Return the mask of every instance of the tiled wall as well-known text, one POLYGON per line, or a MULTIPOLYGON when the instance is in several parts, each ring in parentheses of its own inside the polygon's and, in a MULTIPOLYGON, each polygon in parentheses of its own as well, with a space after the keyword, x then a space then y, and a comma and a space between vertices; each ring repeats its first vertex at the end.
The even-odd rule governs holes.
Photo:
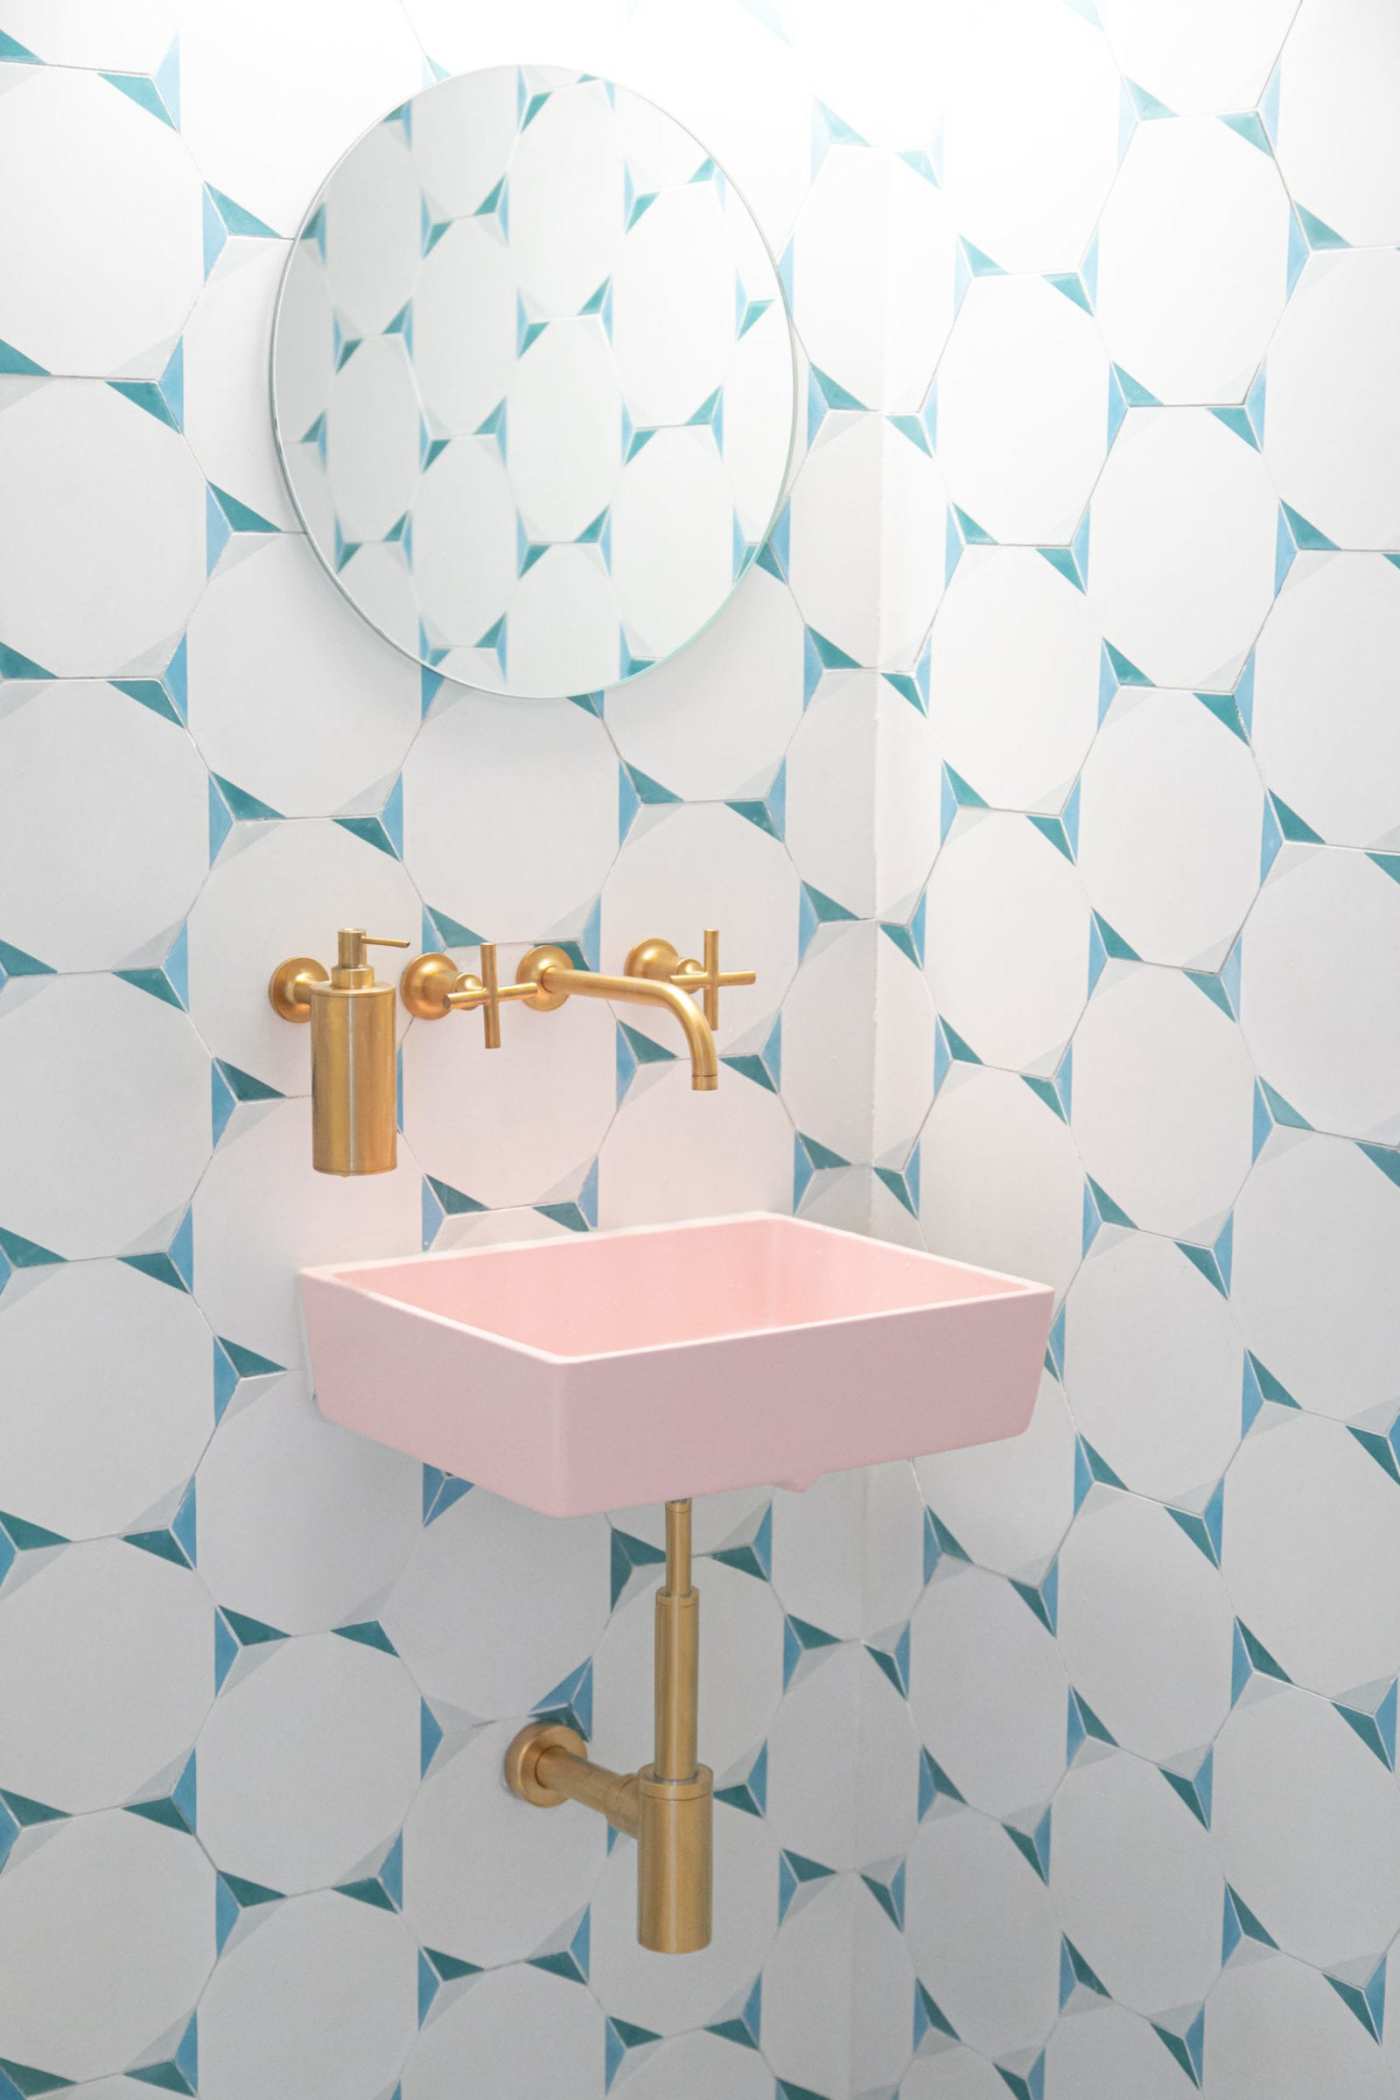
POLYGON ((990 0, 838 7, 833 0, 544 0, 491 10, 447 0, 0 0, 0 244, 0 1855, 0 2091, 309 2100, 597 2100, 1003 2100, 1394 2095, 1400 2078, 1383 1985, 1400 1911, 1397 1035, 1400 843, 1393 639, 1399 631, 1400 435, 1390 371, 1400 288, 1400 32, 1382 0, 990 0), (805 455, 770 548, 714 631, 633 689, 556 704, 496 701, 422 679, 341 607, 293 526, 266 431, 265 330, 286 244, 327 165, 389 103, 441 70, 529 59, 611 71, 673 109, 733 171, 782 260, 801 344, 805 455), (1051 1278, 1066 1293, 1034 1428, 1018 1446, 703 1507, 706 1749, 721 1775, 716 1946, 675 1964, 634 1949, 631 1857, 582 1816, 537 1817, 502 1796, 499 1751, 524 1712, 570 1709, 618 1763, 643 1747, 655 1515, 548 1523, 331 1430, 304 1390, 291 1277, 307 1261, 794 1201, 819 1216, 1051 1278), (354 921, 461 949, 562 936, 612 963, 638 935, 719 926, 761 986, 730 1001, 721 1093, 693 1098, 665 1040, 590 1008, 519 1026, 489 1060, 469 1024, 409 1031, 399 1173, 345 1185, 309 1173, 306 1044, 260 1003, 269 963, 354 921))

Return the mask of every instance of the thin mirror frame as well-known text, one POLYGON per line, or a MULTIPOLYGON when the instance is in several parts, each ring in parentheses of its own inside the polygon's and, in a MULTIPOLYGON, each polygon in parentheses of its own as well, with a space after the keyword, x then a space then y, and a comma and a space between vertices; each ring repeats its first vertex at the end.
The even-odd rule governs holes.
MULTIPOLYGON (((476 74, 510 69, 508 64, 449 75, 396 102, 358 133, 331 165, 301 218, 280 275, 272 316, 267 365, 268 403, 279 469, 303 535, 337 594, 370 630, 399 653, 451 685, 524 704, 570 698, 587 691, 610 692, 632 684, 681 655, 718 624, 769 541, 792 489, 800 426, 800 371, 796 330, 778 259, 745 193, 697 134, 652 98, 610 76, 596 76, 648 106, 693 141, 698 152, 711 160, 746 213, 771 272, 784 322, 791 383, 791 412, 782 468, 769 516, 714 610, 679 644, 600 688, 580 684, 549 695, 534 695, 460 679, 386 632, 345 585, 310 522, 297 495, 277 403, 277 351, 289 281, 301 244, 343 166, 396 112, 451 81, 472 78, 476 74)), ((584 78, 582 69, 520 61, 516 71, 576 72, 584 78)))

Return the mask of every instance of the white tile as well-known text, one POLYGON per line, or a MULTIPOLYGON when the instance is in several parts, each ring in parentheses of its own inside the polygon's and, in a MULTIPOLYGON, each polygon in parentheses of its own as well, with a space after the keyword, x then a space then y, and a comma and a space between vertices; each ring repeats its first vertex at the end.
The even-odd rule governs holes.
POLYGON ((0 1751, 8 1781, 16 1791, 72 1813, 114 1805, 136 1797, 189 1748, 207 1709, 213 1690, 213 1617, 207 1597, 194 1574, 115 1538, 69 1546, 9 1593, 0 1614, 0 1664, 12 1693, 0 1722, 0 1751))
POLYGON ((1074 866, 1039 831, 1019 815, 977 812, 964 819, 943 846, 929 883, 927 911, 927 971, 937 1009, 985 1062, 1018 1070, 1035 1069, 1058 1056, 1083 1011, 1088 992, 1090 920, 1084 890, 1074 866))
POLYGON ((421 1943, 484 1967, 524 1957, 543 1945, 562 1920, 573 1916, 588 1903, 604 1861, 606 1829, 601 1819, 573 1804, 548 1813, 503 1795, 502 1763, 516 1724, 507 1722, 475 1731, 464 1749, 434 1768, 414 1799, 404 1830, 404 1910, 421 1943))
POLYGON ((933 716, 941 757, 989 803, 1002 808, 1025 809, 1061 804, 1095 733, 1097 680, 1102 638, 1089 601, 1031 549, 972 546, 960 558, 932 631, 932 682, 936 698, 933 716))
POLYGON ((303 1344, 296 1276, 300 1268, 334 1261, 418 1252, 421 1245, 421 1176, 402 1147, 396 1171, 368 1177, 341 1178, 317 1174, 312 1167, 310 1100, 304 1098, 271 1105, 259 1121, 229 1132, 199 1184, 194 1206, 200 1301, 216 1330, 289 1366, 301 1363, 303 1344))
POLYGON ((1146 1234, 1121 1235, 1092 1250, 1071 1286, 1066 1317, 1066 1378, 1077 1426, 1130 1489, 1172 1502, 1214 1484, 1225 1471, 1241 1434, 1242 1344, 1232 1310, 1212 1285, 1167 1242, 1146 1234))
POLYGON ((22 2063, 46 2070, 50 2078, 84 2080, 141 2055, 162 2030, 183 2019, 202 1987, 213 1962, 214 1887, 212 1870, 197 1845, 186 1836, 115 1811, 65 1824, 23 1860, 12 1862, 0 1885, 0 1950, 8 1983, 4 2039, 22 2063))
POLYGON ((766 570, 751 566, 718 618, 683 651, 661 663, 643 679, 625 683, 608 694, 606 708, 607 725, 625 762, 686 800, 738 798, 771 779, 802 716, 803 625, 792 594, 766 570))
POLYGON ((847 1644, 834 1651, 816 1651, 815 1665, 791 1684, 769 1735, 769 1789, 767 1827, 781 1847, 843 1871, 889 1860, 907 1851, 916 1827, 918 1748, 909 1707, 874 1660, 859 1645, 847 1644))
POLYGON ((1400 843, 1400 715, 1391 703, 1387 674, 1400 646, 1400 570, 1379 555, 1306 554, 1296 560, 1261 635, 1256 655, 1253 745, 1269 786, 1330 843, 1360 846, 1400 843))
MULTIPOLYGON (((848 1160, 874 1157, 874 1051, 870 1017, 875 1010, 879 946, 891 946, 876 924, 867 921, 837 925, 831 937, 810 949, 785 999, 783 1011, 783 1097, 800 1131, 848 1160)), ((926 1102, 921 1101, 901 1134, 908 1137, 917 1129, 926 1102)))
POLYGON ((1222 11, 1206 0, 1180 0, 1168 11, 1149 0, 1102 0, 1099 12, 1124 74, 1174 111, 1228 113, 1246 110, 1258 101, 1296 9, 1294 0, 1250 0, 1250 5, 1222 11))
POLYGON ((326 1633, 274 1645, 264 1661, 243 1679, 226 1684, 199 1738, 199 1835, 219 1870, 293 1893, 357 1878, 367 1859, 395 1835, 418 1786, 420 1698, 402 1663, 362 1643, 326 1633), (266 1758, 269 1743, 279 1746, 275 1760, 266 1758))
MULTIPOLYGON (((823 675, 793 737, 787 760, 787 841, 802 880, 853 913, 865 915, 875 911, 876 859, 876 767, 880 750, 873 729, 879 707, 875 674, 841 669, 823 675)), ((901 829, 892 842, 892 852, 899 855, 907 844, 901 829)))
POLYGON ((692 1217, 791 1208, 793 1165, 793 1126, 787 1109, 777 1094, 723 1067, 718 1093, 693 1093, 687 1062, 669 1065, 651 1088, 627 1100, 612 1126, 599 1153, 599 1222, 604 1228, 632 1223, 660 1223, 692 1217))
POLYGON ((1287 1954, 1328 1967, 1388 1945, 1400 1920, 1400 1796, 1384 1766, 1325 1702, 1303 1691, 1281 1688, 1271 1696, 1237 1706, 1216 1746, 1213 1824, 1224 1873, 1287 1954))
POLYGON ((6 0, 4 30, 50 65, 97 67, 154 73, 165 57, 179 26, 179 0, 74 0, 59 13, 43 0, 6 0))
POLYGON ((593 1652, 607 1616, 608 1526, 603 1518, 550 1519, 477 1489, 442 1514, 424 1531, 379 1616, 422 1690, 481 1718, 522 1716, 593 1652), (470 1616, 442 1609, 444 1597, 477 1599, 470 1616))
POLYGON ((210 1331, 192 1299, 115 1261, 57 1265, 39 1272, 37 1286, 0 1307, 0 1381, 12 1394, 43 1394, 42 1406, 0 1410, 0 1463, 8 1504, 29 1520, 72 1538, 141 1528, 148 1512, 189 1478, 208 1440, 214 1413, 210 1331))
POLYGON ((1221 1577, 1162 1507, 1114 1492, 1076 1522, 1061 1554, 1059 1597, 1061 1649, 1071 1682, 1123 1748, 1159 1761, 1209 1744, 1230 1708, 1232 1605, 1221 1577))
POLYGON ((917 1974, 960 2037, 983 2053, 999 2056, 1041 2043, 1055 2018, 1060 1939, 1047 1890, 998 1823, 967 1808, 926 1819, 909 1857, 909 1939, 917 1974))
POLYGON ((903 1941, 866 1887, 852 1876, 824 1883, 811 1901, 789 1912, 765 1964, 763 1977, 762 2038, 764 2053, 781 2079, 813 2091, 813 2079, 835 2100, 897 2077, 906 2063, 913 2017, 913 1979, 903 1941), (861 2043, 859 2073, 855 2064, 858 2030, 861 2043), (857 1975, 860 1979, 858 1995, 850 1986, 857 1975))
POLYGON ((907 663, 934 611, 945 515, 943 480, 938 464, 880 417, 852 417, 811 452, 799 471, 791 502, 791 586, 807 625, 859 664, 907 663), (891 596, 883 601, 876 579, 889 569, 891 596))
POLYGON ((1400 406, 1395 401, 1384 347, 1400 324, 1400 252, 1378 250, 1353 253, 1324 252, 1311 259, 1279 326, 1268 359, 1265 453, 1283 499, 1333 542, 1350 547, 1388 547, 1400 541, 1400 502, 1394 491, 1400 467, 1400 406))
MULTIPOLYGON (((841 144, 827 154, 799 214, 790 247, 793 322, 812 362, 868 409, 884 405, 883 341, 890 276, 885 258, 893 164, 889 156, 862 146, 841 144)), ((938 353, 936 340, 923 377, 925 383, 938 353)), ((933 289, 937 275, 931 270, 926 280, 933 289)))
POLYGON ((953 501, 994 539, 1033 544, 1069 544, 1103 462, 1107 440, 1108 359, 1093 319, 1056 287, 1034 278, 990 276, 976 280, 967 292, 938 372, 938 453, 953 501))
POLYGON ((1126 417, 1097 487, 1091 513, 1089 592, 1107 638, 1155 683, 1166 688, 1230 688, 1272 602, 1278 504, 1262 458, 1203 409, 1143 409, 1126 417))
POLYGON ((1054 1640, 1008 1581, 975 1568, 929 1586, 913 1617, 910 1666, 911 1704, 919 1739, 973 1806, 1001 1819, 1047 1802, 1064 1774, 1066 1679, 1054 1640))
POLYGON ((1380 2100, 1388 2092, 1392 2073, 1369 2033, 1323 1975, 1289 1959, 1235 1966, 1221 1978, 1210 2000, 1208 2046, 1211 2078, 1240 2100, 1307 2100, 1326 2085, 1337 2084, 1356 2100, 1380 2100))
POLYGON ((1249 748, 1189 693, 1164 694, 1123 686, 1085 763, 1082 779, 1079 866, 1090 900, 1119 936, 1148 961, 1211 969, 1222 963, 1257 893, 1264 802, 1261 782, 1249 748))
POLYGON ((1103 978, 1075 1036, 1073 1129, 1086 1169, 1136 1226, 1209 1244, 1245 1179, 1250 1162, 1253 1071, 1240 1029, 1184 975, 1134 964, 1103 978))
POLYGON ((879 916, 903 920, 926 881, 938 847, 939 795, 939 738, 933 722, 884 678, 873 687, 873 732, 876 800, 879 818, 874 835, 874 909, 879 916))
POLYGON ((283 234, 294 233, 325 172, 369 123, 422 84, 423 52, 401 9, 386 0, 351 0, 347 7, 320 0, 291 14, 270 0, 234 5, 231 0, 210 0, 183 28, 180 48, 182 133, 205 179, 283 234))
POLYGON ((101 676, 122 670, 153 651, 166 663, 203 584, 205 484, 180 434, 102 383, 53 383, 27 393, 0 412, 0 556, 5 580, 0 595, 0 623, 8 645, 58 675, 101 676))
POLYGON ((1087 245, 1116 168, 1120 83, 1107 42, 1089 21, 1067 7, 1046 9, 1030 0, 998 0, 960 16, 949 42, 942 98, 946 106, 946 185, 954 217, 965 235, 1006 270, 1046 272, 1075 270, 1087 245))
POLYGON ((1209 1836, 1153 1769, 1139 1759, 1120 1754, 1087 1762, 1069 1774, 1055 1804, 1051 1887, 1065 1932, 1116 2001, 1148 2015, 1203 1998, 1217 1977, 1220 1962, 1221 1876, 1209 1836))
POLYGON ((1386 12, 1378 14, 1363 0, 1303 0, 1284 50, 1279 87, 1279 153, 1284 172, 1300 202, 1355 244, 1383 244, 1400 240, 1400 171, 1391 116, 1400 75, 1400 24, 1386 12))
POLYGON ((693 2091, 698 2094, 722 2090, 728 2100, 771 2100, 772 2073, 758 2052, 739 2049, 730 2041, 702 2033, 681 2036, 643 2049, 634 2068, 629 2065, 624 2073, 626 2100, 676 2100, 677 2095, 693 2091))
MULTIPOLYGON (((369 338, 332 378, 327 423, 326 484, 338 529, 346 542, 382 541, 413 505, 419 482, 421 408, 412 370, 399 335, 383 335, 369 338)), ((347 566, 341 587, 359 605, 358 569, 347 566)), ((334 549, 327 549, 318 521, 309 521, 324 554, 335 560, 334 549)))
POLYGON ((419 720, 418 674, 412 665, 374 638, 334 590, 302 536, 267 539, 252 556, 213 577, 189 625, 190 728, 211 769, 285 815, 324 815, 341 809, 362 791, 384 782, 401 766, 419 720))
POLYGON ((931 1112, 922 1139, 922 1227, 930 1251, 991 1267, 1065 1289, 1079 1261, 1084 1177, 1068 1127, 1015 1075, 959 1064, 949 1073, 931 1112))
POLYGON ((1242 1024, 1261 1073, 1309 1123, 1331 1132, 1394 1143, 1400 1138, 1400 1085, 1389 1057, 1400 1030, 1400 982, 1379 963, 1400 943, 1400 887, 1364 855, 1317 848, 1280 858, 1250 917, 1243 946, 1242 1024))
MULTIPOLYGON (((420 218, 426 196, 409 126, 386 120, 367 132, 329 177, 325 189, 325 270, 327 290, 347 336, 381 335, 415 292, 422 241, 420 218)), ((450 88, 432 102, 457 100, 459 113, 466 98, 462 88, 450 88)), ((300 259, 319 254, 319 242, 304 242, 297 251, 300 259)), ((435 220, 439 215, 442 201, 434 191, 431 207, 435 220)), ((485 184, 465 208, 472 210, 489 184, 485 184)), ((334 434, 338 441, 346 436, 343 426, 334 434)), ((415 97, 417 108, 431 107, 415 97)))
POLYGON ((922 1587, 922 1505, 910 1469, 902 1464, 829 1475, 801 1494, 780 1490, 773 1501, 773 1582, 785 1611, 846 1639, 873 1635, 908 1618, 922 1587))
POLYGON ((1097 313, 1110 354, 1137 382, 1165 402, 1241 401, 1254 375, 1285 302, 1290 220, 1289 200, 1272 158, 1227 126, 1202 116, 1139 124, 1101 221, 1097 313))
POLYGON ((932 2055, 916 2058, 899 2088, 903 2100, 1000 2100, 1007 2087, 999 2072, 991 2062, 968 2048, 950 2046, 932 2055))
POLYGON ((278 1382, 226 1414, 199 1469, 200 1570, 218 1602, 291 1633, 314 1632, 363 1619, 406 1561, 417 1540, 421 1517, 421 1469, 407 1457, 322 1419, 296 1376, 278 1382))
POLYGON ((1390 1281, 1400 1260, 1400 1193, 1356 1147, 1336 1139, 1289 1135, 1273 1139, 1251 1176, 1237 1208, 1234 1295, 1246 1342, 1302 1406, 1346 1421, 1395 1400, 1397 1317, 1390 1281))
POLYGON ((566 701, 531 706, 482 694, 458 696, 434 715, 415 744, 405 771, 405 861, 426 900, 492 940, 539 940, 567 914, 582 912, 597 893, 617 851, 617 762, 600 722, 566 701), (459 821, 466 794, 471 795, 472 822, 459 821))
POLYGON ((604 2068, 603 2013, 587 1991, 574 1981, 518 1965, 483 1978, 423 2030, 409 2054, 402 2080, 403 2100, 449 2100, 461 2090, 463 2067, 521 2100, 543 2100, 557 2088, 561 2063, 567 2063, 580 2100, 602 2100, 604 2068))
POLYGON ((1029 1427, 1018 1438, 917 1460, 915 1471, 927 1501, 977 1563, 1003 1574, 1019 1574, 1027 1567, 1045 1563, 1060 1545, 1072 1517, 1074 1433, 1061 1386, 1047 1374, 1043 1379, 1029 1427))
POLYGON ((1181 2071, 1148 2022, 1120 2008, 1094 2000, 1091 2017, 1062 2019, 1050 2038, 1046 2056, 1049 2090, 1068 2093, 1131 2092, 1137 2100, 1180 2100, 1181 2071))
POLYGON ((1230 1471, 1226 1502, 1224 1570, 1236 1608, 1244 1622, 1296 1682, 1334 1697, 1393 1672, 1400 1639, 1399 1570, 1392 1482, 1342 1425, 1300 1415, 1286 1420, 1277 1430, 1249 1438, 1230 1471))
POLYGON ((0 721, 0 887, 6 894, 6 938, 58 969, 92 969, 129 963, 144 944, 174 927, 192 903, 207 869, 208 785, 205 769, 184 730, 106 684, 64 681, 38 685, 0 721))
POLYGON ((259 1928, 225 1953, 200 2004, 200 2083, 209 2100, 238 2100, 252 2090, 297 2092, 308 2100, 375 2100, 397 2077, 414 2035, 417 1954, 402 1919, 369 1905, 325 1890, 294 1899, 278 1907, 259 1928))
POLYGON ((209 1059, 188 1018, 174 1007, 113 977, 50 979, 29 999, 10 999, 0 1014, 0 1093, 28 1104, 24 1118, 11 1118, 1 1148, 9 1228, 68 1258, 125 1252, 187 1205, 210 1154, 209 1059), (55 1161, 77 1160, 77 1172, 55 1175, 55 1161))
MULTIPOLYGON (((24 209, 8 214, 0 239, 0 335, 45 369, 56 373, 158 378, 201 284, 201 186, 195 166, 179 135, 102 77, 62 66, 30 68, 5 97, 6 119, 0 151, 0 183, 13 195, 24 194, 24 209)), ((8 29, 8 33, 24 42, 24 28, 8 29)))

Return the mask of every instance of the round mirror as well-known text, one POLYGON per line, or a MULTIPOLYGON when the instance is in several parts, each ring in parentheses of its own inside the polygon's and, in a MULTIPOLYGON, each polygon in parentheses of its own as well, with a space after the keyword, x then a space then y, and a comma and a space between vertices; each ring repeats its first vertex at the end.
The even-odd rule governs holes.
POLYGON ((292 248, 274 320, 272 409, 284 467, 299 515, 331 575, 363 616, 399 647, 446 676, 498 693, 551 697, 593 691, 635 676, 683 645, 714 617, 770 529, 788 464, 795 399, 793 354, 782 287, 753 217, 701 143, 652 103, 604 79, 555 69, 504 67, 448 79, 409 100, 365 134, 333 169, 292 248))

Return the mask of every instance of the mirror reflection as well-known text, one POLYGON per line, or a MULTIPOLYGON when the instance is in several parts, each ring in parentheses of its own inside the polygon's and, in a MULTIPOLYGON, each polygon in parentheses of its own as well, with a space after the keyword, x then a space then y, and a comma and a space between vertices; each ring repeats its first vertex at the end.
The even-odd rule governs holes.
POLYGON ((448 676, 496 692, 535 697, 590 692, 634 676, 681 646, 714 617, 768 533, 787 467, 795 405, 792 348, 781 284, 752 216, 715 161, 687 130, 643 98, 594 75, 510 66, 444 80, 396 109, 357 142, 330 175, 292 249, 279 302, 273 345, 273 413, 294 502, 326 566, 359 611, 400 648, 448 676))

